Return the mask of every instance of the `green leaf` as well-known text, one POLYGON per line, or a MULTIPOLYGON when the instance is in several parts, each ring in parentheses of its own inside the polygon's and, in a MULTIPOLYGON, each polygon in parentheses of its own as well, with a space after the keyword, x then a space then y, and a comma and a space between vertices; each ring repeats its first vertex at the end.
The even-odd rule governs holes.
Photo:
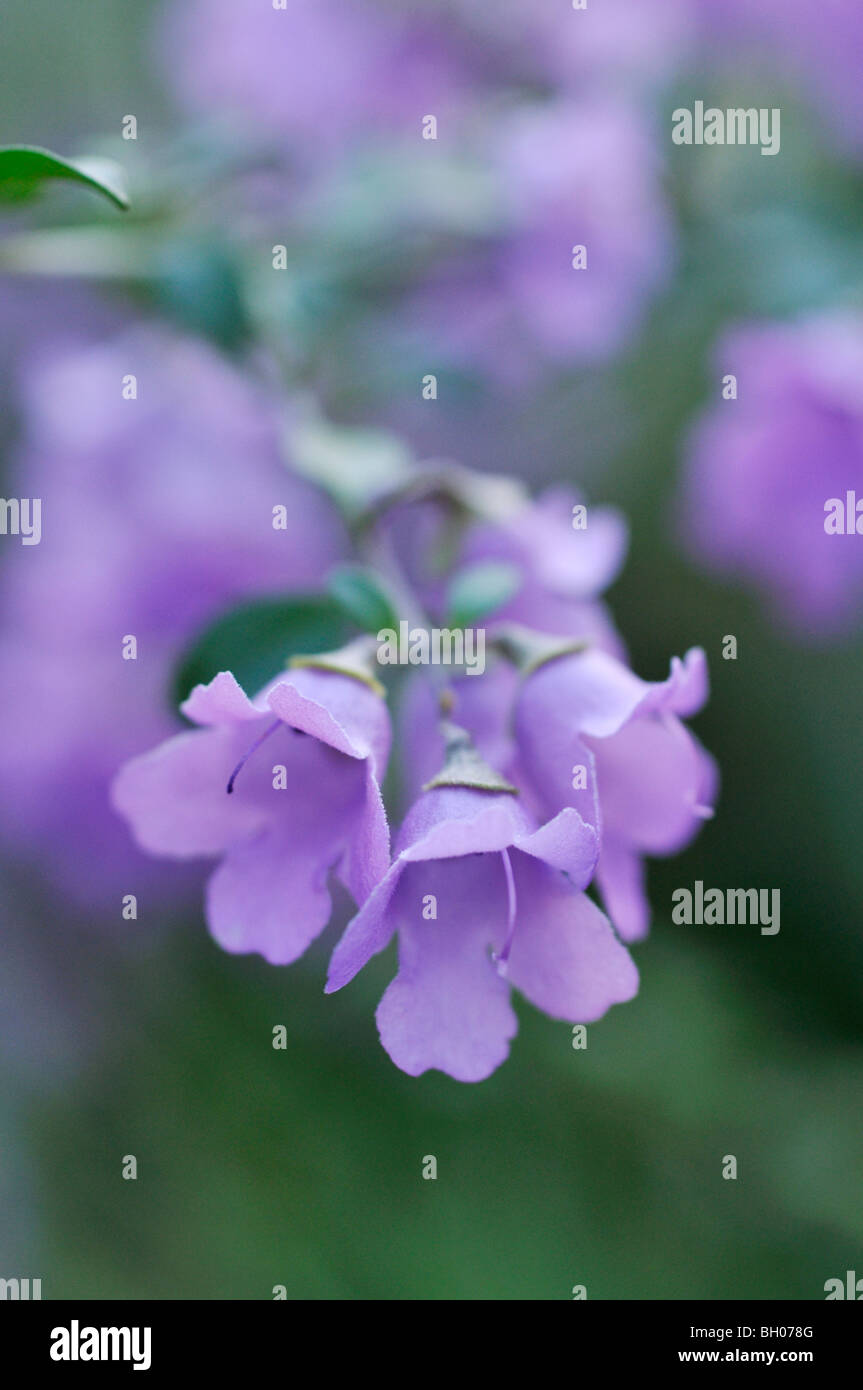
POLYGON ((377 634, 381 629, 398 629, 398 616, 392 600, 376 574, 367 568, 357 565, 342 565, 333 570, 328 579, 328 591, 348 617, 365 632, 377 634))
POLYGON ((349 517, 354 518, 373 505, 375 499, 403 484, 412 475, 412 461, 409 449, 398 437, 384 430, 339 427, 319 418, 311 418, 290 432, 286 445, 288 463, 298 472, 329 492, 349 517))
POLYGON ((516 566, 502 562, 488 561, 473 564, 459 571, 453 578, 449 586, 447 597, 447 622, 450 627, 468 627, 500 608, 510 600, 521 586, 521 574, 516 566))
POLYGON ((287 598, 257 600, 234 609, 207 627, 188 649, 178 666, 170 695, 174 708, 184 700, 196 684, 209 682, 220 670, 231 670, 248 694, 253 694, 287 666, 292 656, 332 650, 344 642, 346 635, 344 622, 337 606, 329 597, 318 595, 300 595, 287 598))
POLYGON ((121 210, 128 210, 129 202, 124 171, 112 161, 99 158, 68 160, 45 149, 33 146, 0 147, 0 197, 12 200, 28 198, 47 180, 64 180, 79 183, 101 194, 121 210))

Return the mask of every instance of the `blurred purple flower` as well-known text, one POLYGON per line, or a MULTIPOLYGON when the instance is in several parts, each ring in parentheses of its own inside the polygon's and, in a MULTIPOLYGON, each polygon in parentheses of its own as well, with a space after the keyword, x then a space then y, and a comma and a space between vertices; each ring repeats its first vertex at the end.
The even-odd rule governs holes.
POLYGON ((581 890, 591 877, 597 849, 595 833, 571 809, 538 830, 533 827, 515 795, 454 786, 429 790, 413 807, 402 828, 393 865, 350 924, 333 954, 326 991, 341 989, 398 931, 400 944, 400 970, 378 1005, 377 1020, 382 1043, 397 1066, 414 1077, 434 1067, 465 1083, 485 1079, 504 1060, 518 1024, 509 1000, 510 983, 548 1015, 574 1022, 590 1022, 637 993, 638 977, 634 964, 602 914, 581 890))
POLYGON ((42 540, 38 546, 5 545, 0 585, 4 679, 0 700, 0 726, 5 780, 0 835, 21 857, 35 860, 84 904, 115 910, 118 894, 165 875, 133 848, 108 803, 108 782, 122 760, 175 728, 166 697, 179 652, 204 624, 240 598, 311 586, 343 551, 343 530, 315 491, 287 473, 279 458, 277 412, 270 400, 206 347, 147 329, 83 350, 55 355, 49 351, 23 372, 23 431, 8 490, 43 499, 42 540), (129 633, 138 639, 138 660, 121 660, 121 640, 129 633), (138 399, 123 399, 123 379, 132 372, 138 379, 138 399), (273 506, 287 507, 286 530, 273 529, 273 506))
POLYGON ((816 10, 807 0, 698 0, 713 56, 721 43, 743 52, 750 67, 755 56, 765 68, 808 90, 815 105, 825 114, 839 143, 859 156, 863 148, 863 88, 860 81, 860 54, 863 49, 863 9, 858 0, 821 0, 816 10))
POLYGON ((386 132, 419 134, 422 117, 431 113, 441 117, 459 108, 469 77, 451 41, 452 29, 433 14, 400 13, 398 7, 355 0, 291 0, 284 10, 275 10, 268 0, 252 5, 230 0, 174 0, 158 38, 177 94, 186 106, 206 115, 239 117, 275 142, 288 137, 301 163, 319 165, 322 158, 386 132))
POLYGON ((589 105, 573 103, 522 111, 501 132, 500 173, 514 223, 500 260, 501 285, 520 318, 551 358, 604 357, 618 349, 637 325, 649 295, 665 280, 671 257, 671 228, 659 187, 659 160, 643 118, 621 104, 598 101, 589 105), (572 246, 585 245, 588 259, 585 271, 572 269, 572 246))
POLYGON ((207 921, 213 936, 226 951, 260 953, 273 965, 297 960, 328 923, 331 907, 326 877, 334 868, 360 904, 385 872, 389 857, 389 833, 379 785, 389 753, 389 717, 381 695, 353 676, 300 668, 278 677, 252 702, 230 673, 222 672, 206 686, 196 686, 181 710, 202 729, 176 735, 149 753, 132 759, 119 771, 112 788, 113 805, 130 823, 140 847, 152 854, 181 858, 224 856, 207 885, 207 921))
POLYGON ((543 363, 561 364, 603 361, 622 349, 639 327, 651 298, 668 279, 673 259, 673 227, 662 196, 659 153, 643 116, 618 100, 563 101, 519 109, 494 125, 488 157, 500 190, 500 234, 477 256, 449 262, 432 274, 407 307, 423 325, 436 352, 517 385, 533 380, 543 363))
POLYGON ((863 317, 835 314, 792 324, 752 323, 726 333, 714 353, 718 373, 736 375, 738 398, 718 401, 698 422, 689 447, 681 524, 686 543, 696 563, 754 583, 795 631, 811 637, 829 637, 852 625, 863 607, 863 537, 827 534, 825 504, 855 490, 863 498, 863 317))
POLYGON ((696 36, 699 0, 601 0, 577 10, 571 0, 498 0, 493 6, 477 4, 477 0, 448 0, 467 31, 477 35, 485 50, 493 53, 496 65, 508 73, 513 84, 535 85, 543 80, 563 89, 615 84, 632 88, 651 87, 666 79, 691 52, 696 36))
POLYGON ((569 2, 561 4, 554 0, 542 0, 534 5, 514 0, 517 9, 528 15, 546 72, 562 86, 618 82, 634 88, 656 85, 668 78, 692 52, 697 34, 698 0, 633 0, 603 0, 577 12, 569 2))

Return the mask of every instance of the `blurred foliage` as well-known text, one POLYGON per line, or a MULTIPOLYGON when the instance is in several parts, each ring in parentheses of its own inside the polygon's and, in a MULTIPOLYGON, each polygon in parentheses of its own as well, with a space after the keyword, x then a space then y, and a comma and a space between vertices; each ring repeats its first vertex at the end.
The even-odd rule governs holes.
POLYGON ((861 1056, 846 1045, 819 1049, 693 934, 684 949, 667 929, 638 951, 644 982, 638 1000, 588 1029, 588 1048, 574 1051, 569 1029, 520 1006, 521 1028, 509 1062, 484 1085, 468 1088, 435 1073, 414 1081, 396 1071, 375 1041, 372 1009, 393 967, 392 951, 338 997, 323 998, 324 948, 301 967, 283 971, 221 955, 192 923, 156 964, 142 1005, 138 971, 117 979, 117 1008, 133 1008, 135 1021, 85 1082, 35 1115, 49 1243, 42 1254, 51 1297, 271 1298, 273 1285, 285 1284, 290 1298, 473 1299, 569 1299, 573 1283, 586 1283, 589 1298, 819 1298, 826 1278, 853 1266, 863 1233, 855 1188, 863 1129, 856 1097, 861 1056), (138 1181, 121 1181, 119 1155, 138 1155, 138 1181), (424 1156, 438 1157, 437 1181, 420 1177, 424 1156), (727 1153, 738 1159, 737 1181, 720 1176, 727 1153), (272 1028, 287 1027, 287 1050, 272 1049, 272 1028))

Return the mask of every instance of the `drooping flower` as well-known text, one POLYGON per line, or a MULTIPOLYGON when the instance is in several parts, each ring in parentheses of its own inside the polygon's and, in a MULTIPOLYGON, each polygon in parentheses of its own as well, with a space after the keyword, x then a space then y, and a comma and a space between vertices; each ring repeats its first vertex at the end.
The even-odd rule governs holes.
POLYGON ((643 857, 674 854, 687 844, 711 812, 716 789, 715 764, 681 720, 699 711, 708 694, 705 653, 693 648, 682 661, 674 658, 667 681, 646 683, 614 657, 593 647, 544 661, 526 677, 516 699, 514 721, 516 744, 513 772, 531 792, 540 815, 549 816, 571 806, 595 829, 601 844, 596 877, 608 913, 624 940, 640 939, 649 927, 649 907, 644 886, 643 857))
POLYGON ((115 808, 127 819, 141 848, 153 854, 179 858, 221 858, 207 888, 206 916, 211 933, 226 951, 260 953, 273 965, 294 962, 325 927, 330 917, 329 873, 334 870, 360 904, 385 872, 389 857, 388 827, 379 785, 389 753, 390 724, 382 694, 342 664, 339 669, 296 668, 277 677, 254 699, 249 699, 230 672, 219 673, 207 686, 197 686, 181 708, 201 728, 174 736, 154 750, 127 763, 116 776, 112 792, 115 808))
POLYGON ((326 991, 340 989, 399 932, 399 972, 381 1000, 376 1016, 382 1043, 398 1067, 415 1076, 435 1067, 462 1081, 482 1081, 504 1060, 517 1026, 509 995, 511 985, 550 1016, 575 1023, 596 1020, 613 1004, 633 998, 639 983, 635 966, 601 912, 582 891, 592 874, 598 848, 596 832, 570 807, 538 829, 515 792, 488 770, 485 786, 448 783, 446 772, 414 805, 402 826, 392 866, 347 928, 332 957, 326 991))
POLYGON ((851 626, 863 606, 863 539, 856 535, 831 534, 825 529, 830 501, 847 502, 848 492, 863 499, 863 317, 834 313, 794 324, 750 323, 724 335, 714 354, 718 373, 737 377, 737 399, 721 400, 697 422, 688 450, 681 522, 685 542, 695 562, 721 574, 751 582, 764 593, 771 606, 796 633, 812 638, 833 636, 851 626))

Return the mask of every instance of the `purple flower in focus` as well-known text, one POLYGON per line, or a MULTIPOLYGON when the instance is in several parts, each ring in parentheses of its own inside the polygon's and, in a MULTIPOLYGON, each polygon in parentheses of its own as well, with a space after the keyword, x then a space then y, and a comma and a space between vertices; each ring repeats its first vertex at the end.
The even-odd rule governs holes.
POLYGON ((180 734, 123 766, 111 790, 115 807, 128 820, 141 847, 152 854, 179 858, 222 857, 207 889, 206 916, 212 935, 226 951, 260 953, 273 965, 296 961, 328 923, 331 905, 326 879, 333 869, 361 904, 385 871, 389 858, 389 833, 379 785, 389 753, 390 723, 382 695, 358 678, 334 671, 302 668, 278 676, 255 700, 249 700, 230 672, 194 689, 181 710, 202 728, 180 734))
MULTIPOLYGON (((570 806, 596 833, 599 850, 595 876, 609 915, 623 938, 631 942, 647 934, 650 916, 644 883, 643 856, 670 856, 686 846, 712 811, 717 781, 715 764, 681 720, 699 711, 707 697, 707 671, 703 652, 693 649, 682 662, 675 658, 668 681, 653 683, 642 681, 616 656, 595 646, 544 660, 524 677, 503 659, 495 662, 481 680, 466 678, 453 682, 454 715, 471 736, 482 756, 520 788, 524 804, 539 822, 548 821, 570 806)), ((444 743, 436 722, 433 695, 420 680, 409 683, 399 718, 400 741, 408 753, 402 780, 412 795, 440 764, 444 743)))
POLYGON ((399 971, 378 1005, 377 1020, 383 1046, 399 1067, 414 1077, 434 1067, 464 1082, 484 1080, 505 1058, 518 1024, 509 999, 511 984, 548 1015, 575 1023, 597 1020, 612 1004, 632 999, 638 988, 637 970, 601 912, 582 891, 593 870, 597 848, 595 832, 571 809, 536 830, 515 794, 462 786, 439 786, 425 793, 413 807, 402 828, 393 865, 345 931, 333 954, 326 991, 341 988, 399 932, 399 971))
POLYGON ((698 422, 689 447, 681 523, 693 560, 719 573, 748 580, 763 591, 788 624, 808 636, 831 635, 851 626, 863 607, 863 537, 827 534, 825 504, 853 492, 863 501, 863 318, 836 314, 793 324, 748 324, 725 335, 715 352, 718 373, 737 376, 738 399, 718 401, 698 422))
POLYGON ((609 915, 625 941, 644 937, 649 925, 649 907, 644 886, 643 855, 662 856, 677 852, 691 840, 704 818, 709 817, 717 785, 714 762, 680 720, 699 711, 708 694, 706 660, 701 649, 692 649, 683 661, 674 660, 666 682, 645 682, 607 652, 589 649, 549 660, 527 675, 516 701, 514 773, 531 794, 540 815, 551 816, 568 806, 576 809, 602 840, 596 876, 609 915))

